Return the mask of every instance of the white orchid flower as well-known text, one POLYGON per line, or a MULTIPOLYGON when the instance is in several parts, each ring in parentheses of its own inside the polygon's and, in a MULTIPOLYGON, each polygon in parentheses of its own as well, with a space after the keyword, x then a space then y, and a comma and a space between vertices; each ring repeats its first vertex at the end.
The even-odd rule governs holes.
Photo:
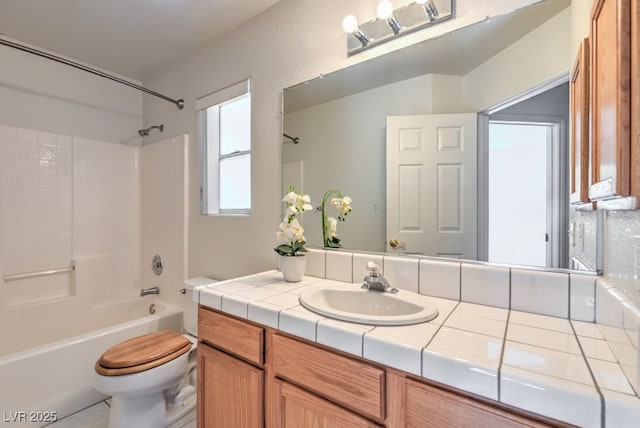
POLYGON ((289 244, 290 240, 289 239, 284 232, 280 230, 276 232, 276 237, 277 243, 278 245, 282 245, 289 244))
POLYGON ((295 192, 291 191, 284 196, 283 201, 284 202, 291 205, 295 205, 297 200, 298 196, 295 192))
POLYGON ((275 248, 276 252, 281 255, 296 255, 301 251, 306 251, 302 245, 306 243, 306 239, 304 235, 304 229, 297 219, 297 216, 307 211, 313 210, 311 203, 311 199, 309 195, 301 195, 297 193, 293 187, 289 187, 290 191, 284 195, 282 201, 286 203, 285 216, 276 233, 276 238, 278 245, 287 246, 290 248, 275 248))
POLYGON ((337 235, 337 224, 338 222, 336 218, 332 217, 328 217, 327 219, 329 231, 329 235, 332 237, 336 237, 337 235))
POLYGON ((286 212, 285 212, 287 216, 292 216, 298 213, 298 209, 295 206, 291 205, 286 208, 286 212))

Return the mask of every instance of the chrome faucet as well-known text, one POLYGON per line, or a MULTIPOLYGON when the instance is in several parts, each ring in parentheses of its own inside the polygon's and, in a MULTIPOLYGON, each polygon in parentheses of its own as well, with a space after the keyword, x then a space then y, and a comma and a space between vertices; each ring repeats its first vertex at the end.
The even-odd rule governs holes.
POLYGON ((157 287, 153 287, 145 289, 141 289, 140 295, 141 297, 144 296, 154 294, 159 294, 160 292, 159 287, 155 286, 157 287))
POLYGON ((367 262, 367 267, 369 271, 369 275, 364 277, 364 282, 360 288, 371 290, 390 293, 394 294, 398 292, 398 289, 391 287, 388 282, 379 272, 379 265, 374 262, 367 262))

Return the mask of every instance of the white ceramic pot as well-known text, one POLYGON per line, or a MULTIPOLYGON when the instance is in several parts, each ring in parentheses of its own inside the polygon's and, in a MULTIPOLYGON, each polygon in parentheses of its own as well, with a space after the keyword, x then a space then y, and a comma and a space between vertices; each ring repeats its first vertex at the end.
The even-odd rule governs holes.
POLYGON ((280 269, 283 275, 285 281, 290 282, 300 282, 303 278, 305 272, 306 260, 305 255, 291 256, 284 256, 280 255, 280 269))

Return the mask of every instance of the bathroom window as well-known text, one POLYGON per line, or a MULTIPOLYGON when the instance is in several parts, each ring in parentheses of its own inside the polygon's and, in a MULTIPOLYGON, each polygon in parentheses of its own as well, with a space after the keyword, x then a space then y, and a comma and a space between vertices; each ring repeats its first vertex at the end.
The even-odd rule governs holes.
POLYGON ((249 81, 248 79, 196 100, 201 165, 201 197, 202 215, 220 215, 251 214, 251 97, 249 81))

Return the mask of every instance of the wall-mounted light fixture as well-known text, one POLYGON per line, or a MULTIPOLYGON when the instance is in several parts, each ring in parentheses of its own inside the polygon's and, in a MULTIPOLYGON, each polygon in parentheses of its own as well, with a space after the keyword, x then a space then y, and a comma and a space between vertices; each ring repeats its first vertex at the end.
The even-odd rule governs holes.
POLYGON ((353 15, 349 15, 344 18, 343 23, 343 27, 344 31, 352 35, 361 43, 362 47, 367 46, 370 40, 366 34, 362 32, 357 23, 357 18, 353 15))
POLYGON ((377 17, 382 20, 385 20, 395 35, 399 34, 401 30, 401 26, 397 19, 394 15, 393 5, 390 0, 381 0, 378 4, 376 11, 377 17))
POLYGON ((377 18, 359 25, 355 15, 349 15, 343 19, 343 30, 350 34, 347 38, 347 51, 349 56, 398 37, 427 27, 449 19, 453 16, 454 0, 416 0, 399 8, 395 9, 391 0, 381 0, 376 9, 377 18))

